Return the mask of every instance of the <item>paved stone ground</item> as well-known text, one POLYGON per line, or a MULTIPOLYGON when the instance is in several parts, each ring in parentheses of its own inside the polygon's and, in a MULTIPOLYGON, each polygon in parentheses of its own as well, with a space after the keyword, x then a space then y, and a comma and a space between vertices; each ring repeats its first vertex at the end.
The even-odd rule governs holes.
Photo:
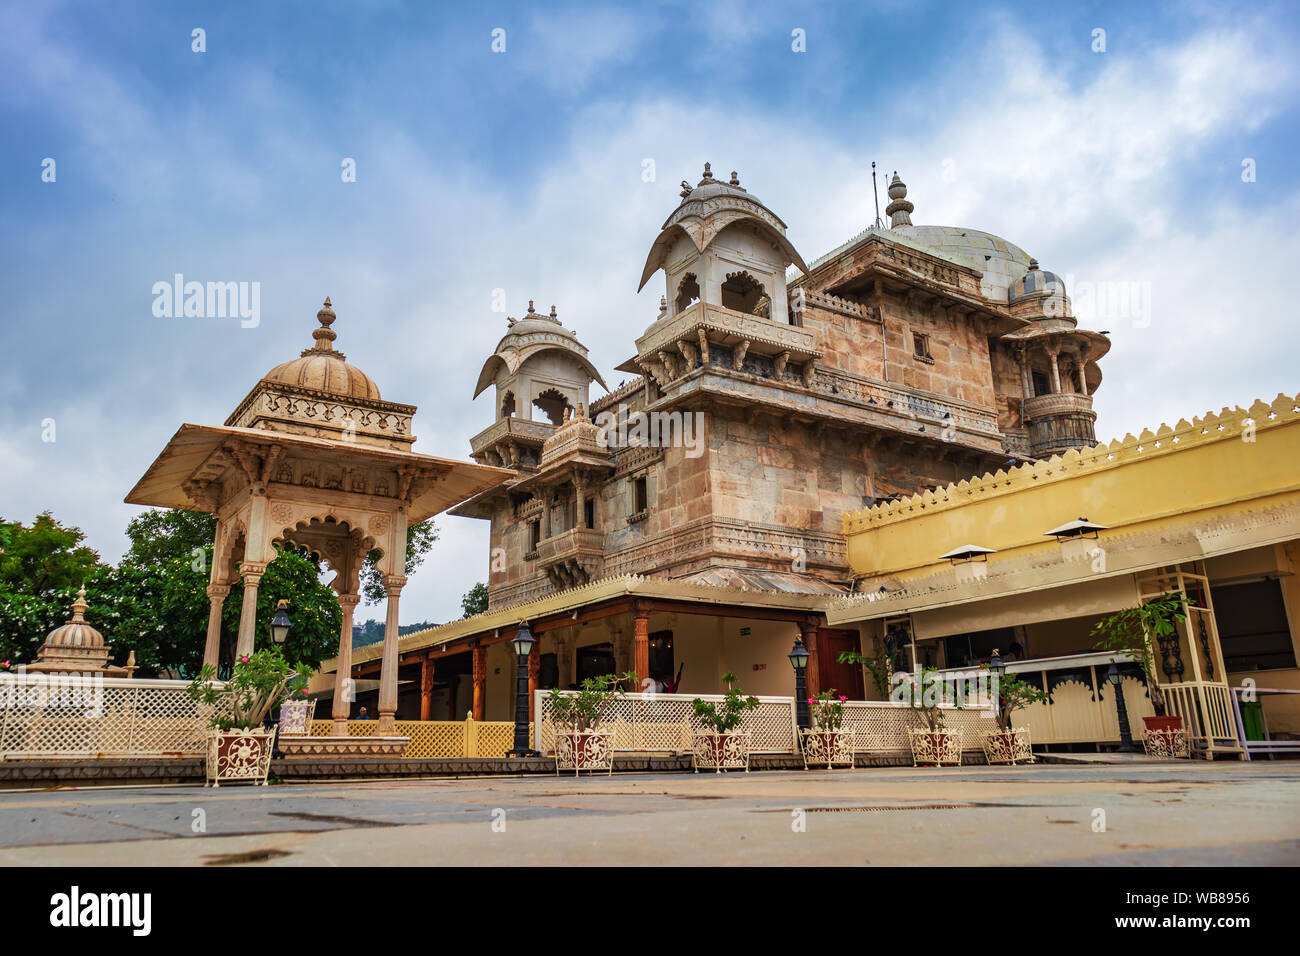
POLYGON ((0 792, 0 865, 294 865, 707 864, 780 865, 853 864, 1300 865, 1300 765, 1181 763, 1164 765, 932 769, 897 768, 808 773, 779 771, 745 774, 622 774, 611 777, 510 777, 204 788, 193 786, 0 792), (1105 833, 1092 829, 1097 810, 1105 812, 1105 833), (795 832, 795 810, 803 810, 804 832, 795 832), (192 822, 201 815, 207 830, 195 834, 192 822))

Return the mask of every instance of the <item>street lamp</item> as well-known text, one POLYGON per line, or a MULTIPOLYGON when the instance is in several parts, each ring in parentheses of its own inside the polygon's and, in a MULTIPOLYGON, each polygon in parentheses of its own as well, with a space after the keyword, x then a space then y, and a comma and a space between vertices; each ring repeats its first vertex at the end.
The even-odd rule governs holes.
POLYGON ((800 731, 808 728, 810 724, 810 716, 807 702, 806 679, 806 670, 810 655, 803 643, 800 635, 796 635, 794 645, 788 656, 795 673, 796 723, 800 731))
POLYGON ((1130 730, 1126 703, 1121 684, 1121 676, 1116 664, 1112 661, 1107 672, 1107 679, 1114 688, 1121 740, 1121 744, 1117 752, 1122 753, 1132 753, 1136 752, 1130 730))
POLYGON ((292 623, 288 614, 288 607, 289 603, 287 599, 280 599, 277 604, 277 608, 270 624, 270 633, 274 643, 278 646, 283 646, 292 627, 292 623))
POLYGON ((517 655, 517 683, 516 694, 514 748, 506 756, 515 757, 535 757, 541 755, 529 747, 528 720, 529 692, 528 659, 535 642, 527 622, 522 621, 514 639, 510 642, 517 655))

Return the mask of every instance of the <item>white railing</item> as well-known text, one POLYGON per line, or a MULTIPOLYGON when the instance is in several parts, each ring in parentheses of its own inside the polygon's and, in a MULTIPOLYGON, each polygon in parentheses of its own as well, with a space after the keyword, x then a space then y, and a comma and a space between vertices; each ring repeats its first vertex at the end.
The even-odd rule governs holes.
MULTIPOLYGON (((618 752, 690 752, 694 736, 703 728, 693 715, 693 699, 720 702, 724 695, 654 694, 626 694, 612 699, 601 715, 601 726, 614 728, 614 750, 618 752)), ((890 701, 846 701, 843 728, 854 733, 854 751, 860 753, 910 753, 908 729, 922 727, 921 716, 907 703, 890 701)), ((752 753, 796 754, 796 711, 793 697, 758 697, 759 707, 745 713, 739 730, 751 733, 752 753)), ((947 728, 964 730, 971 749, 980 749, 984 734, 996 731, 996 720, 991 710, 945 705, 941 707, 947 728)), ((554 728, 550 716, 549 691, 538 691, 535 700, 535 748, 546 754, 554 749, 554 728)))
POLYGON ((201 755, 213 708, 191 700, 185 691, 189 682, 181 681, 89 677, 49 674, 0 674, 0 760, 59 757, 178 757, 201 755))
MULTIPOLYGON (((614 750, 622 752, 690 752, 694 734, 702 728, 694 716, 692 701, 697 698, 718 703, 725 697, 719 694, 675 694, 629 693, 612 699, 601 713, 601 726, 615 729, 614 750)), ((745 713, 739 730, 750 732, 753 753, 795 753, 795 711, 793 697, 758 696, 759 707, 745 713)), ((535 749, 547 754, 554 750, 554 728, 551 720, 550 691, 537 691, 535 701, 535 749)), ((576 696, 576 692, 566 691, 563 696, 576 696)))
POLYGON ((1213 682, 1182 682, 1159 685, 1165 699, 1167 714, 1182 716, 1185 734, 1188 740, 1209 750, 1240 750, 1238 730, 1234 720, 1234 708, 1227 683, 1213 682))

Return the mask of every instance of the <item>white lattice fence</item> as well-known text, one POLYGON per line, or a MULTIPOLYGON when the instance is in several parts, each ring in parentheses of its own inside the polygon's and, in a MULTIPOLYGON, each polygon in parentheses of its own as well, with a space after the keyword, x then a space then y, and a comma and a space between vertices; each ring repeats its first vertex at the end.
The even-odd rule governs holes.
MULTIPOLYGON (((513 747, 514 723, 501 721, 476 721, 469 719, 465 721, 395 721, 395 735, 410 737, 410 743, 400 756, 407 759, 423 759, 477 757, 503 757, 513 747)), ((375 736, 377 720, 350 720, 346 726, 349 736, 375 736)), ((314 736, 327 736, 332 734, 332 720, 313 720, 309 733, 314 736)))
MULTIPOLYGON (((845 703, 843 729, 854 732, 854 752, 867 753, 910 753, 908 730, 924 726, 920 716, 909 704, 889 701, 850 701, 845 703)), ((978 750, 984 734, 997 730, 996 720, 989 711, 978 709, 945 706, 941 708, 946 729, 964 731, 964 740, 969 748, 978 750)))
POLYGON ((72 756, 77 757, 184 756, 201 755, 213 708, 191 701, 186 692, 188 682, 138 679, 73 678, 69 675, 0 674, 0 759, 72 756))
MULTIPOLYGON (((698 697, 707 701, 721 702, 724 695, 697 695, 629 693, 612 699, 601 713, 601 725, 614 728, 614 751, 663 752, 689 752, 694 734, 703 728, 694 719, 692 701, 698 697)), ((751 734, 752 753, 795 753, 793 697, 759 697, 759 707, 745 713, 740 729, 751 734)), ((549 692, 537 692, 534 712, 539 715, 536 749, 548 754, 554 750, 554 736, 550 713, 549 692)))

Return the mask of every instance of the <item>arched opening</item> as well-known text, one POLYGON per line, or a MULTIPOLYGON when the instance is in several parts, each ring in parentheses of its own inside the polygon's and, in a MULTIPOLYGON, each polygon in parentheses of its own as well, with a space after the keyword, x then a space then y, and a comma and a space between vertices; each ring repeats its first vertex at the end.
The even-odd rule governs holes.
POLYGON ((679 313, 700 299, 700 290, 697 278, 693 273, 687 273, 679 283, 677 295, 674 300, 674 312, 679 313))
POLYGON ((516 413, 516 403, 514 393, 510 391, 507 391, 501 406, 501 418, 513 417, 516 413))
POLYGON ((747 272, 730 273, 721 287, 722 303, 723 307, 734 311, 765 316, 770 312, 770 300, 762 284, 747 272))
POLYGON ((546 389, 535 398, 532 404, 541 411, 553 425, 559 426, 563 423, 565 410, 571 406, 567 398, 556 389, 546 389))

